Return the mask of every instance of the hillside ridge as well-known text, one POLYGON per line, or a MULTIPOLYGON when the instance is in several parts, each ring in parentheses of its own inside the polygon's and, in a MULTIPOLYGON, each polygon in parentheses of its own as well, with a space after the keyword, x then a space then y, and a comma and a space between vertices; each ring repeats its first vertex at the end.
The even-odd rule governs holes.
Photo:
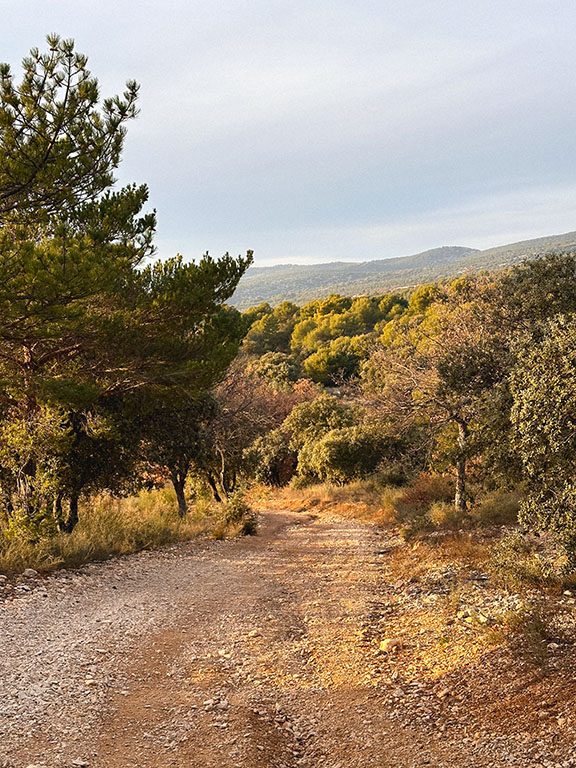
POLYGON ((255 266, 250 268, 249 273, 250 275, 296 268, 306 270, 317 270, 341 268, 368 269, 372 268, 379 271, 388 270, 391 265, 403 263, 414 260, 444 261, 460 258, 465 255, 480 252, 479 249, 471 248, 464 246, 442 246, 406 256, 393 257, 386 259, 377 259, 361 261, 335 261, 310 264, 285 263, 261 267, 255 266))
POLYGON ((520 241, 482 250, 464 246, 442 246, 411 255, 359 262, 346 262, 340 261, 301 265, 289 263, 262 267, 251 267, 242 279, 231 301, 236 306, 242 309, 264 302, 275 304, 287 299, 299 303, 326 296, 332 293, 342 293, 350 295, 383 293, 445 278, 485 269, 495 269, 509 266, 527 257, 537 257, 546 253, 576 249, 576 230, 566 233, 520 241))

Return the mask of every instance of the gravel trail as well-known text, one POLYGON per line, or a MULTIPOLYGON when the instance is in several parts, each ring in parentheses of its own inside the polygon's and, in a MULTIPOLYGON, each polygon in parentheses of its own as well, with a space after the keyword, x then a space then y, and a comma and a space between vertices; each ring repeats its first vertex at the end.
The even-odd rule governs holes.
POLYGON ((458 766, 532 765, 506 741, 475 748, 470 739, 447 738, 430 721, 404 722, 397 712, 398 685, 362 641, 362 631, 379 602, 384 538, 373 529, 338 517, 266 513, 258 536, 230 542, 195 542, 128 557, 29 582, 30 591, 0 605, 0 766, 7 768, 88 766, 92 768, 320 768, 458 766))

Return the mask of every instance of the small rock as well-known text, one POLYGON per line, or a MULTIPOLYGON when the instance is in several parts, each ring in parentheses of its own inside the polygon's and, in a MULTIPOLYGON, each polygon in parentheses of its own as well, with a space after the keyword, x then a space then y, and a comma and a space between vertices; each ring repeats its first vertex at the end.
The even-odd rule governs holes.
POLYGON ((34 569, 30 568, 26 568, 22 573, 22 577, 27 578, 35 578, 39 576, 39 573, 34 569))
POLYGON ((6 576, 2 574, 0 574, 0 586, 2 586, 6 584, 8 580, 6 576))
POLYGON ((249 631, 247 636, 250 638, 260 637, 261 636, 261 632, 259 629, 256 629, 249 631))
POLYGON ((387 654, 403 647, 403 640, 400 638, 389 638, 380 642, 379 649, 387 654))

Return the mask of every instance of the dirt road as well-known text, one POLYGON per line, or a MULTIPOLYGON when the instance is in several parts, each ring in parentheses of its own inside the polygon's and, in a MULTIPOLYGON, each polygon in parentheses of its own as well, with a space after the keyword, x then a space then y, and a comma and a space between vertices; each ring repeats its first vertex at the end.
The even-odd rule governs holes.
POLYGON ((82 766, 93 768, 290 768, 299 766, 325 768, 384 767, 545 765, 528 759, 524 746, 497 737, 481 744, 463 730, 447 735, 431 717, 405 723, 394 702, 408 695, 362 640, 362 629, 380 603, 385 539, 372 528, 338 518, 269 513, 264 516, 259 535, 232 542, 200 542, 142 554, 37 581, 29 592, 0 606, 0 765, 12 768, 82 766))

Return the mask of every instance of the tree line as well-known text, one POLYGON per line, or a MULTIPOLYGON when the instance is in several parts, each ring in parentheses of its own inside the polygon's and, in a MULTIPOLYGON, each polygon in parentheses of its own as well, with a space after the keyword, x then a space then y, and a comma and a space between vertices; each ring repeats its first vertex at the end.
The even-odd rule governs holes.
POLYGON ((576 254, 562 253, 529 260, 510 269, 426 285, 401 294, 355 298, 336 295, 298 307, 286 302, 274 308, 263 304, 245 313, 251 324, 241 351, 257 375, 279 387, 289 387, 302 376, 322 384, 324 391, 311 403, 298 405, 280 427, 256 443, 249 452, 255 460, 256 476, 271 483, 278 477, 277 466, 290 464, 300 483, 315 479, 343 483, 378 471, 389 482, 402 483, 422 472, 443 473, 451 483, 453 505, 463 513, 487 490, 516 488, 522 495, 520 523, 533 530, 550 530, 559 536, 568 553, 576 552, 575 432, 576 404, 576 254))
POLYGON ((447 479, 454 507, 464 513, 481 493, 496 488, 519 488, 523 496, 520 519, 525 527, 555 531, 572 559, 576 550, 575 430, 576 376, 576 256, 572 253, 545 256, 497 273, 468 276, 386 295, 351 297, 336 295, 303 304, 260 305, 242 313, 227 304, 253 255, 185 261, 179 256, 161 261, 154 258, 155 212, 147 210, 147 186, 115 187, 114 173, 121 159, 128 121, 137 115, 138 86, 130 81, 123 95, 101 100, 98 84, 72 42, 51 35, 46 52, 31 50, 19 80, 7 65, 0 66, 0 508, 3 516, 33 533, 47 518, 63 531, 72 531, 78 520, 80 500, 99 493, 127 494, 144 485, 172 482, 181 516, 186 514, 192 479, 220 501, 253 480, 273 485, 322 481, 342 483, 372 475, 387 483, 404 484, 424 473, 438 473, 447 479))

